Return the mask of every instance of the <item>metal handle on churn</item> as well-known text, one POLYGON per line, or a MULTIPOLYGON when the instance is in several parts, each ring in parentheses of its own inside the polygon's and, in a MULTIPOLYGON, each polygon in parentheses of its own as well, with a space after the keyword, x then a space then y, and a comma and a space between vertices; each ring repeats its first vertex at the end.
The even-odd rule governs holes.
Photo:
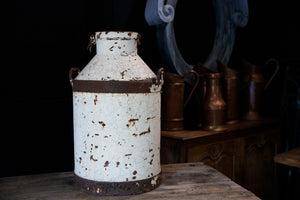
POLYGON ((80 69, 78 68, 71 68, 69 71, 69 80, 72 87, 73 87, 73 72, 76 71, 77 71, 78 74, 80 71, 80 69))

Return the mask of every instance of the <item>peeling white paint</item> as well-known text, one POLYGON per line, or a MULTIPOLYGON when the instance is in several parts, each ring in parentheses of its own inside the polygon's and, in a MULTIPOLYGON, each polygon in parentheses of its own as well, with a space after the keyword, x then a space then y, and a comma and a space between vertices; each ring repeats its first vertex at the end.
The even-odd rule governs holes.
MULTIPOLYGON (((142 180, 151 178, 157 175, 161 172, 160 161, 160 125, 161 85, 157 85, 153 84, 149 93, 109 93, 73 92, 74 141, 75 174, 83 178, 96 181, 122 182, 142 180)), ((74 80, 100 80, 108 81, 112 80, 127 81, 151 79, 156 79, 156 76, 137 54, 137 33, 123 32, 101 32, 97 32, 95 37, 97 46, 97 54, 78 75, 74 80)), ((152 180, 156 183, 156 177, 152 180)))

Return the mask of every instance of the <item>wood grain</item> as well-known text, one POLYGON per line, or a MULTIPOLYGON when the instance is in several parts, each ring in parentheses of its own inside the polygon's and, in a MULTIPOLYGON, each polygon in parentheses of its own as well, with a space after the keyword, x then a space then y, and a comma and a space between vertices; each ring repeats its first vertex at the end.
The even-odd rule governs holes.
POLYGON ((163 177, 162 184, 156 189, 150 192, 138 195, 126 196, 103 196, 99 197, 77 189, 74 185, 73 180, 74 176, 73 172, 52 173, 48 174, 0 178, 0 199, 11 200, 72 200, 93 200, 97 199, 106 200, 125 199, 138 200, 142 199, 146 200, 159 199, 168 200, 166 199, 179 200, 187 199, 192 200, 211 199, 209 200, 220 199, 224 200, 229 199, 234 199, 255 200, 259 199, 254 194, 235 183, 216 170, 202 163, 184 163, 180 164, 171 164, 162 166, 162 171, 163 177))
POLYGON ((278 154, 274 157, 274 161, 277 163, 278 163, 294 167, 300 168, 300 146, 289 151, 278 154))

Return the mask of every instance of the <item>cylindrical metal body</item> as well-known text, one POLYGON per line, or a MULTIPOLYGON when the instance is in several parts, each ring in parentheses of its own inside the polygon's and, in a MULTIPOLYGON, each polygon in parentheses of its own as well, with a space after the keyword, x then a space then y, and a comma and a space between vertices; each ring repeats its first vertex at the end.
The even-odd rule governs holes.
POLYGON ((218 70, 224 74, 224 84, 223 91, 224 99, 227 105, 227 124, 233 124, 239 122, 240 114, 240 87, 240 83, 239 72, 236 70, 230 68, 226 65, 225 64, 218 61, 218 70))
POLYGON ((206 78, 207 88, 205 100, 203 108, 204 112, 203 125, 202 129, 206 130, 219 131, 224 129, 223 126, 225 124, 226 116, 226 110, 227 106, 222 96, 221 83, 221 79, 222 81, 223 74, 219 73, 208 73, 207 75, 206 73, 206 78))
POLYGON ((163 87, 162 104, 162 130, 167 130, 171 131, 182 130, 184 129, 184 109, 191 98, 199 82, 199 76, 197 72, 193 70, 188 70, 183 77, 176 74, 170 73, 165 73, 165 79, 164 77, 165 82, 163 87), (193 88, 190 93, 186 100, 184 102, 184 79, 188 74, 193 74, 196 78, 193 88))
POLYGON ((164 77, 165 82, 163 87, 162 100, 162 130, 170 130, 168 131, 183 130, 184 128, 184 119, 183 115, 184 109, 184 82, 183 77, 180 76, 176 74, 170 73, 165 73, 165 79, 164 77))
POLYGON ((160 183, 161 172, 160 161, 160 124, 161 86, 163 81, 153 73, 137 54, 137 44, 140 36, 134 32, 97 32, 95 38, 97 53, 84 69, 79 73, 75 79, 70 79, 73 87, 74 143, 75 168, 76 182, 83 188, 94 193, 105 195, 124 195, 142 193, 156 188, 160 183))
POLYGON ((260 73, 252 73, 254 74, 249 74, 244 77, 244 83, 246 86, 244 90, 243 91, 243 119, 246 120, 260 120, 261 118, 260 111, 261 109, 262 97, 265 85, 264 78, 262 74, 260 73))

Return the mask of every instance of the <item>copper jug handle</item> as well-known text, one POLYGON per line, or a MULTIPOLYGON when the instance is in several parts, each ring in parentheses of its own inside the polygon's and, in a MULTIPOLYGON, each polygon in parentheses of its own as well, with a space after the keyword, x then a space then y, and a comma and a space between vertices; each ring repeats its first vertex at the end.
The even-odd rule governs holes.
POLYGON ((276 67, 274 72, 268 81, 264 88, 265 89, 267 88, 278 72, 279 70, 279 63, 276 59, 272 58, 271 58, 267 60, 265 64, 267 65, 272 62, 275 62, 276 63, 276 67))
POLYGON ((199 82, 199 78, 200 78, 198 73, 197 72, 193 70, 190 70, 186 72, 183 77, 184 78, 188 75, 192 73, 193 74, 196 76, 196 81, 187 99, 184 104, 184 108, 185 108, 187 104, 190 100, 193 94, 194 93, 197 86, 199 82))
POLYGON ((73 87, 73 79, 74 81, 73 77, 73 73, 75 70, 78 74, 80 71, 80 69, 78 68, 71 68, 69 71, 69 80, 72 87, 73 87))

